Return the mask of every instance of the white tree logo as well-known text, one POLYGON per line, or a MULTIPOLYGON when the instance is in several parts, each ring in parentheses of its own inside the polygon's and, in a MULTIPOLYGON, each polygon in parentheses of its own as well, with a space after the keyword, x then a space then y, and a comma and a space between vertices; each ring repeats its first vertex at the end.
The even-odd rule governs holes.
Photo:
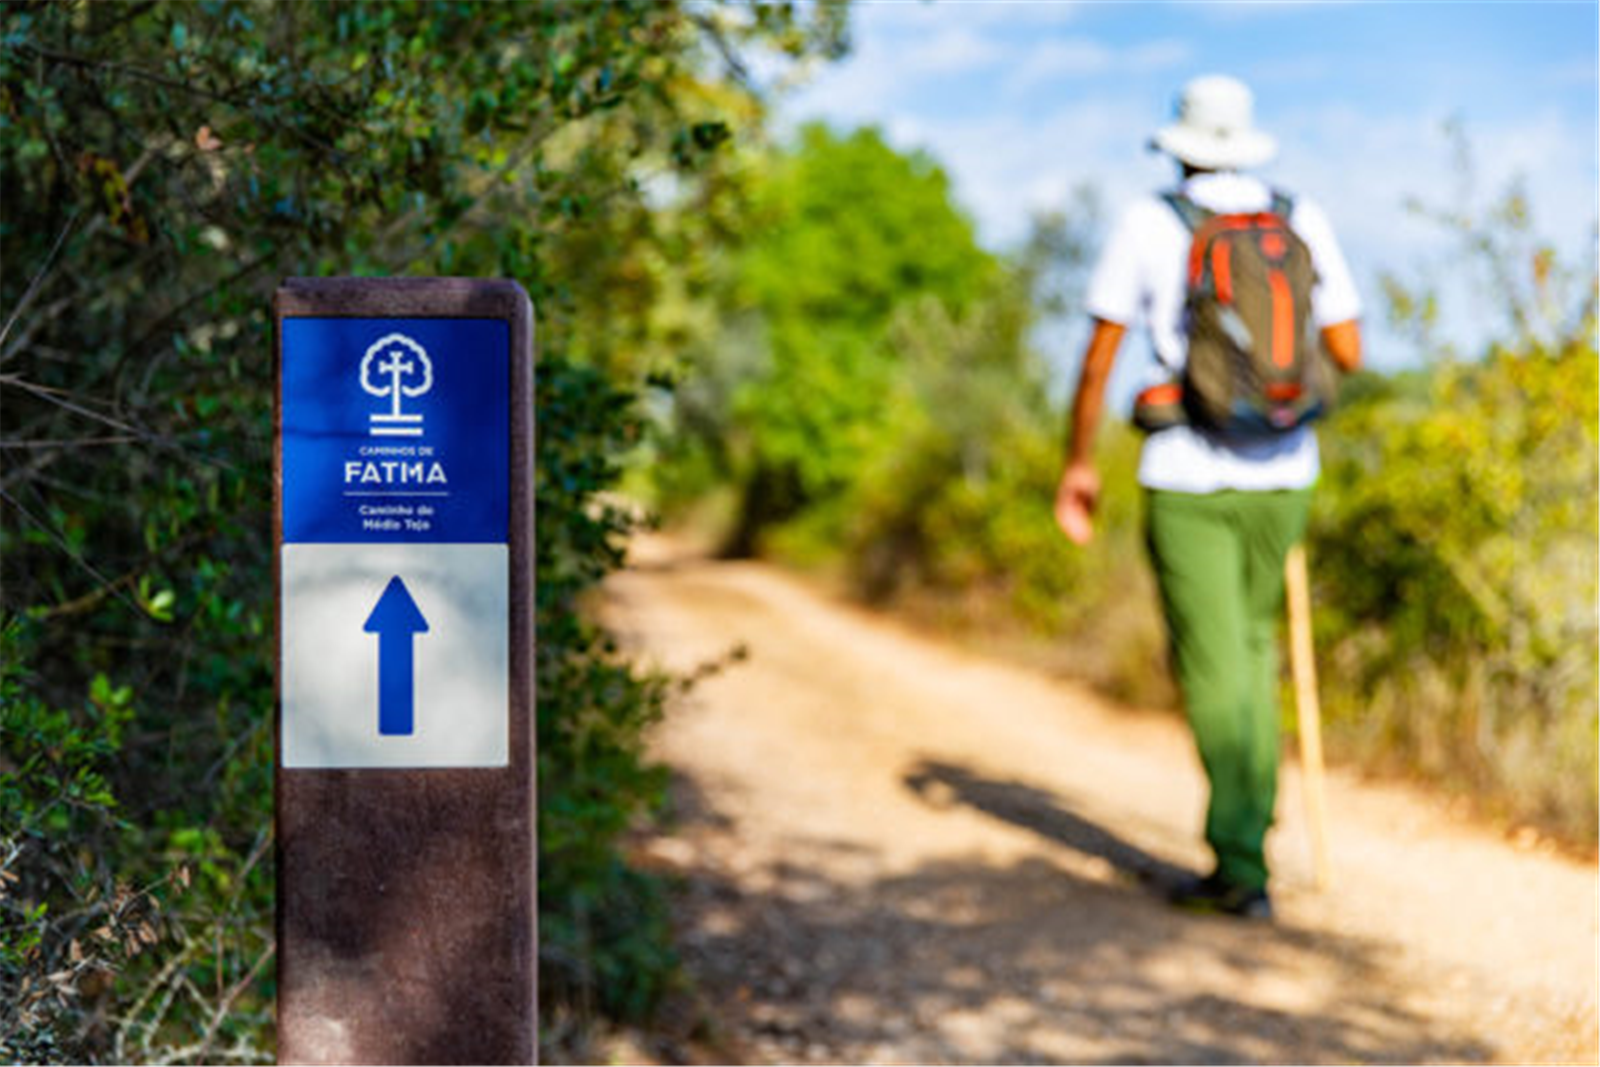
POLYGON ((385 336, 368 348, 360 364, 359 377, 363 390, 374 396, 391 398, 391 406, 388 412, 369 415, 369 434, 376 436, 421 436, 423 415, 402 412, 402 396, 415 398, 429 391, 433 384, 433 371, 429 357, 420 344, 405 335, 394 333, 385 336))

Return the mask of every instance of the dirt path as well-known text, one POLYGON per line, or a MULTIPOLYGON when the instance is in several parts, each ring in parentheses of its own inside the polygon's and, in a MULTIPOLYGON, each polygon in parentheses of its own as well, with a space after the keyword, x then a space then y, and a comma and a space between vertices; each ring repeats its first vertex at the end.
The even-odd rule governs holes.
POLYGON ((607 589, 606 619, 642 658, 684 673, 744 643, 749 657, 699 684, 655 737, 656 753, 677 771, 678 832, 649 846, 652 859, 683 874, 682 949, 736 1056, 757 1062, 1597 1062, 1596 996, 1600 909, 1595 868, 1531 848, 1519 850, 1411 792, 1334 774, 1328 785, 1335 892, 1313 891, 1295 768, 1286 767, 1272 853, 1279 921, 1270 926, 1174 913, 1153 890, 1175 867, 1200 867, 1206 858, 1197 836, 1204 788, 1186 731, 1173 719, 1116 708, 1082 688, 979 658, 822 596, 771 568, 677 557, 669 542, 645 541, 607 589))

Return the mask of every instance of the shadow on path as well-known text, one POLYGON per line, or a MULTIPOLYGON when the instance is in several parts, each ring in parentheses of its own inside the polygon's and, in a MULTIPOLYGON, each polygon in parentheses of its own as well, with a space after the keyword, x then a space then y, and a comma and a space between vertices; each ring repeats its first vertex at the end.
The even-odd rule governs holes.
POLYGON ((904 777, 905 786, 935 806, 956 801, 1081 853, 1101 858, 1161 896, 1191 872, 1150 854, 1067 809, 1058 797, 1044 790, 1019 782, 1004 782, 982 777, 967 769, 943 762, 923 761, 904 777))
MULTIPOLYGON (((759 860, 744 842, 737 810, 718 810, 691 777, 675 783, 682 880, 676 907, 681 952, 732 1052, 745 1062, 1097 1063, 1482 1062, 1494 1051, 1450 1033, 1403 1003, 1386 946, 1327 933, 1182 915, 1127 887, 1079 877, 1040 855, 1001 864, 976 855, 930 860, 910 870, 885 871, 881 857, 859 843, 803 837, 784 842, 781 860, 759 860)), ((913 768, 902 781, 925 796, 931 791, 1109 862, 1153 888, 1178 870, 1061 807, 1050 794, 1024 784, 991 781, 959 766, 929 763, 913 768)))

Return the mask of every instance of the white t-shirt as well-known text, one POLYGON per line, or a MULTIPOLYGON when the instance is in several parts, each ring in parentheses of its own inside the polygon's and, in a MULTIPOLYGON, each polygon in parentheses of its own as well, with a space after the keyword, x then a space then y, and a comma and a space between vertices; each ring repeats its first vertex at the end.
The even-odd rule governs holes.
MULTIPOLYGON (((1138 390, 1168 380, 1185 365, 1186 351, 1183 323, 1186 294, 1185 271, 1192 235, 1171 205, 1153 194, 1138 201, 1123 214, 1101 253, 1089 286, 1086 303, 1091 316, 1125 326, 1145 325, 1154 354, 1140 370, 1138 390)), ((1245 442, 1229 441, 1186 425, 1150 434, 1142 450, 1138 481, 1148 488, 1203 494, 1225 489, 1264 490, 1305 488, 1315 483, 1320 469, 1316 436, 1308 426, 1278 437, 1245 442)), ((1318 279, 1312 294, 1313 317, 1318 328, 1356 318, 1360 313, 1360 298, 1325 214, 1307 198, 1294 196, 1289 224, 1309 248, 1318 279)), ((1273 190, 1258 178, 1231 172, 1197 174, 1181 186, 1193 202, 1218 214, 1268 210, 1273 190)))

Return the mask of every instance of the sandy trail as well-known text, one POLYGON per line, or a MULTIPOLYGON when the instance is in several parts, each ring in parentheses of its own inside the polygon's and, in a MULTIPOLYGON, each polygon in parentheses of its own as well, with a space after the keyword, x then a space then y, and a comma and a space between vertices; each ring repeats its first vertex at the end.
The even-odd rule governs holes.
POLYGON ((1186 730, 1173 718, 1119 708, 1073 684, 981 658, 824 596, 769 566, 702 561, 661 540, 643 539, 605 592, 605 619, 642 660, 685 673, 744 644, 749 657, 704 681, 678 703, 654 739, 655 755, 676 769, 677 830, 647 846, 650 858, 684 877, 679 913, 683 953, 735 1054, 757 1062, 1597 1062, 1597 867, 1533 848, 1517 849, 1419 793, 1334 772, 1328 784, 1333 892, 1313 891, 1296 768, 1286 765, 1271 853, 1279 920, 1270 926, 1174 913, 1154 891, 1176 869, 1205 863, 1198 833, 1204 787, 1186 730))

